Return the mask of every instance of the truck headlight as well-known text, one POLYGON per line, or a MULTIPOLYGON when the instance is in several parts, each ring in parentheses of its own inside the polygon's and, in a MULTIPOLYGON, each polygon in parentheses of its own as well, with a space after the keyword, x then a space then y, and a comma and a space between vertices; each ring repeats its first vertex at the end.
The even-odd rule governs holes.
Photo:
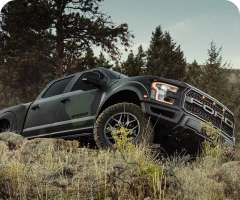
POLYGON ((169 104, 173 104, 174 103, 174 99, 167 97, 167 92, 170 91, 176 93, 179 88, 173 85, 168 84, 160 82, 153 82, 151 86, 152 89, 151 94, 151 98, 152 98, 158 101, 164 102, 169 104))

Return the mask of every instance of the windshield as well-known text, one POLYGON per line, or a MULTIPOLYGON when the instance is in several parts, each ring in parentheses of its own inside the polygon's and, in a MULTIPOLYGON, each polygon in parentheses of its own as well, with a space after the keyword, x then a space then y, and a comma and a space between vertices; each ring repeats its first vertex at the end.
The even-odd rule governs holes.
POLYGON ((115 71, 111 70, 108 71, 112 74, 112 75, 114 78, 119 79, 127 78, 129 77, 125 75, 115 71))

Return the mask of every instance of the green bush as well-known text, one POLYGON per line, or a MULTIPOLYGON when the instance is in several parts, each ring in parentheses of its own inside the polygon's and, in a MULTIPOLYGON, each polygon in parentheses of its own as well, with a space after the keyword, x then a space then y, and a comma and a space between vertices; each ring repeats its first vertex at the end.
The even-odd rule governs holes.
POLYGON ((202 155, 200 155, 204 158, 210 156, 216 158, 220 164, 228 160, 229 159, 228 157, 230 149, 224 145, 219 134, 219 131, 221 130, 216 129, 210 122, 208 123, 202 123, 202 126, 205 131, 207 136, 210 140, 205 139, 202 143, 201 146, 202 147, 201 150, 202 155))

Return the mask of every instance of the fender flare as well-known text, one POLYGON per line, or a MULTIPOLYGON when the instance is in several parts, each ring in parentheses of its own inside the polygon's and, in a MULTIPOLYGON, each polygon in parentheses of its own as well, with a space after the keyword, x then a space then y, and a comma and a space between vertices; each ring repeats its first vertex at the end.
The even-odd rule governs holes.
POLYGON ((129 82, 122 85, 118 85, 118 86, 114 88, 111 88, 107 91, 111 91, 110 92, 106 94, 106 95, 101 102, 96 114, 94 121, 95 122, 102 108, 109 99, 110 98, 117 93, 123 91, 127 91, 125 90, 131 91, 137 94, 138 97, 140 101, 146 100, 144 101, 150 101, 150 95, 147 89, 142 83, 135 81, 129 81, 129 82), (143 95, 146 94, 147 96, 147 98, 144 98, 143 95))

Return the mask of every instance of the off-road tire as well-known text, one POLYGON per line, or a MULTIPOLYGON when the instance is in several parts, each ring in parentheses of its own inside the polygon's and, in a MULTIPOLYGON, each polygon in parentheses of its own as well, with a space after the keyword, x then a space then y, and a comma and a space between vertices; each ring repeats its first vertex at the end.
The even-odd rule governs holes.
POLYGON ((98 117, 95 124, 94 129, 94 139, 98 147, 102 149, 111 148, 113 148, 113 144, 109 142, 109 140, 105 137, 104 133, 105 125, 110 118, 118 113, 124 112, 128 113, 136 118, 140 124, 138 135, 134 138, 133 142, 134 144, 138 144, 143 142, 147 142, 149 144, 153 143, 154 135, 154 131, 152 123, 150 119, 144 115, 140 107, 135 104, 131 103, 124 102, 122 103, 114 104, 103 111, 98 117))

